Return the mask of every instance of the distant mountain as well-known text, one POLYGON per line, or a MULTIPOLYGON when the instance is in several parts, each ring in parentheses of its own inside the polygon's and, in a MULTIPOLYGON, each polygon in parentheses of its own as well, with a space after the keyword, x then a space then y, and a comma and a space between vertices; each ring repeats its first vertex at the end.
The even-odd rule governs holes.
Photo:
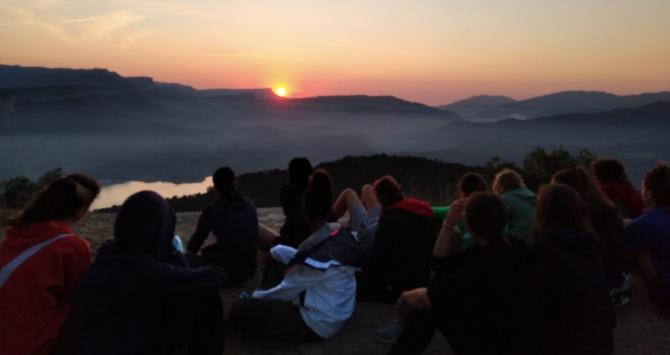
POLYGON ((670 92, 647 93, 636 95, 622 96, 604 92, 590 91, 565 91, 501 105, 479 112, 467 118, 472 121, 491 122, 509 118, 520 119, 526 119, 572 113, 590 113, 603 112, 619 108, 630 108, 644 105, 659 101, 670 101, 670 92))
POLYGON ((462 100, 457 101, 443 106, 439 106, 440 109, 446 110, 450 110, 464 117, 473 116, 480 112, 502 105, 516 102, 516 100, 505 96, 501 96, 479 95, 480 96, 475 96, 462 100))
POLYGON ((431 116, 442 117, 450 119, 458 119, 461 117, 454 112, 447 110, 440 110, 436 108, 422 104, 404 100, 391 96, 379 96, 353 95, 351 96, 325 96, 291 99, 286 99, 275 101, 274 105, 285 109, 306 110, 331 111, 354 113, 375 113, 398 114, 417 114, 427 116, 431 116))

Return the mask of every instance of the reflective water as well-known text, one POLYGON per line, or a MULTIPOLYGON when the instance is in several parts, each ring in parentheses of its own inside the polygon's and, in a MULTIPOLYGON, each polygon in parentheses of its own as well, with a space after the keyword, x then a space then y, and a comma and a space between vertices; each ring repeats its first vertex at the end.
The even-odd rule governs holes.
POLYGON ((134 193, 145 190, 151 190, 156 192, 165 198, 188 195, 206 192, 208 187, 212 186, 211 177, 207 177, 206 179, 200 182, 174 184, 176 183, 158 181, 156 182, 130 181, 103 187, 100 194, 93 204, 91 209, 96 209, 110 207, 114 205, 120 205, 128 197, 134 193))

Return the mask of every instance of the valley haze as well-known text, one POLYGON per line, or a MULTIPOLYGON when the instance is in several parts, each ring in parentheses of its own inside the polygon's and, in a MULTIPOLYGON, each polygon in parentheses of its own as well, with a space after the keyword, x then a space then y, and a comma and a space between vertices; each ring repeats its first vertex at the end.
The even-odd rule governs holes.
POLYGON ((299 98, 279 98, 269 89, 223 89, 197 90, 186 85, 159 83, 148 77, 124 77, 104 69, 59 69, 2 65, 0 73, 0 180, 17 175, 37 176, 54 167, 90 174, 107 185, 134 180, 143 181, 200 182, 218 166, 229 165, 239 173, 284 167, 293 156, 305 156, 315 162, 333 160, 343 156, 382 153, 420 156, 471 165, 482 164, 495 155, 507 160, 517 161, 536 146, 551 149, 562 146, 571 151, 588 149, 600 156, 614 157, 623 160, 636 184, 644 171, 660 160, 670 160, 670 91, 623 96, 603 92, 568 91, 522 100, 499 96, 482 96, 434 107, 389 96, 352 95, 299 98))

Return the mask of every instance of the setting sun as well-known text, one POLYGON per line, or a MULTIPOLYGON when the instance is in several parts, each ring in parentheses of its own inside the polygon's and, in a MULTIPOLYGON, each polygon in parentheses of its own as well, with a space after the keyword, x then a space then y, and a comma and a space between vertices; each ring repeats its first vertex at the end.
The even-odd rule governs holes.
POLYGON ((276 95, 282 97, 286 97, 288 93, 286 87, 280 86, 278 87, 277 87, 273 90, 276 95))

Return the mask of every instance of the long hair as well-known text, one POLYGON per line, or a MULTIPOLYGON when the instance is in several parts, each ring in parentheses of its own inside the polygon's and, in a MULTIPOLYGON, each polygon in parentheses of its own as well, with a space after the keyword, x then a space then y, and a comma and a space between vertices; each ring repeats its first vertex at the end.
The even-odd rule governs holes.
POLYGON ((470 197, 467 203, 465 212, 466 222, 468 227, 472 233, 478 237, 491 242, 498 242, 502 240, 506 221, 506 215, 504 206, 500 198, 496 195, 492 193, 479 191, 473 193, 470 197))
POLYGON ((401 184, 393 177, 389 175, 387 175, 380 178, 374 182, 374 188, 378 199, 382 206, 390 206, 400 201, 404 198, 404 195, 401 184))
POLYGON ((326 219, 331 212, 332 206, 332 184, 329 174, 324 169, 317 169, 310 177, 308 186, 303 195, 304 213, 308 220, 315 221, 326 219))
POLYGON ((72 174, 58 179, 49 184, 48 186, 36 194, 26 208, 20 213, 9 221, 9 225, 16 226, 27 225, 39 222, 53 220, 63 220, 73 217, 83 208, 88 208, 93 201, 98 195, 100 191, 100 187, 95 180, 82 174, 72 174))
POLYGON ((597 238, 592 228, 586 212, 586 207, 575 190, 569 186, 562 184, 551 184, 541 187, 539 193, 533 231, 533 236, 537 239, 544 233, 568 229, 579 231, 592 237, 597 238))

